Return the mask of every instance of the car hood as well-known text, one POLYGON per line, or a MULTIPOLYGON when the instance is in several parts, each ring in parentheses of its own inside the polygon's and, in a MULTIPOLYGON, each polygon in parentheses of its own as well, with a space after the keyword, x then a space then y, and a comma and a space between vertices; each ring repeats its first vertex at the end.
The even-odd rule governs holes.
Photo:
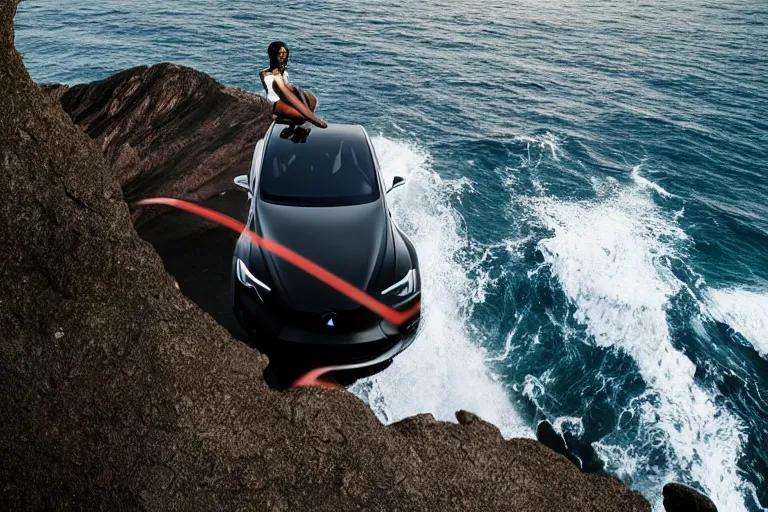
MULTIPOLYGON (((379 271, 384 260, 390 228, 387 215, 380 201, 359 205, 327 207, 301 207, 280 205, 256 200, 255 229, 260 235, 287 247, 362 290, 366 290, 379 271)), ((315 312, 356 309, 359 305, 304 271, 264 250, 265 261, 275 285, 273 292, 277 294, 296 311, 315 312)))

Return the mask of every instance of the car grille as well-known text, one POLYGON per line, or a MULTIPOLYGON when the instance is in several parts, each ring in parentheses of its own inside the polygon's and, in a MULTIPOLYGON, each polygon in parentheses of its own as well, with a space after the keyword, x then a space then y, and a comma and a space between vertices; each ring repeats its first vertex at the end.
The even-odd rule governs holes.
POLYGON ((381 320, 377 315, 366 308, 361 307, 353 310, 339 311, 329 311, 320 313, 314 312, 286 312, 284 318, 285 322, 307 331, 322 334, 342 334, 366 330, 378 324, 381 320))

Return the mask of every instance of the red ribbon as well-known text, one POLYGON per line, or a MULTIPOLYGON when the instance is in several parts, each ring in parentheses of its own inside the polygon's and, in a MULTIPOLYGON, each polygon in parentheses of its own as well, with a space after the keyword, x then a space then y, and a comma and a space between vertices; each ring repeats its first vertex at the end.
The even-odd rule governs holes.
MULTIPOLYGON (((278 243, 260 236, 251 230, 247 230, 244 224, 228 216, 214 210, 182 200, 170 198, 148 198, 138 202, 137 205, 164 205, 174 207, 188 212, 217 223, 239 233, 245 231, 253 243, 267 250, 310 274, 319 280, 395 325, 400 325, 420 311, 420 302, 405 311, 398 311, 375 299, 363 291, 313 262, 290 249, 278 243)), ((333 370, 343 369, 344 365, 314 369, 298 379, 293 383, 292 387, 314 385, 336 388, 342 387, 319 378, 324 374, 333 370)))

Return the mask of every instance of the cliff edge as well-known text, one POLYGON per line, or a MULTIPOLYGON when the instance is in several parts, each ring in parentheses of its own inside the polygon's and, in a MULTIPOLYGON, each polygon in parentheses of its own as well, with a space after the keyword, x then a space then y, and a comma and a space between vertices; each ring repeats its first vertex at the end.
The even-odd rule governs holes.
MULTIPOLYGON (((187 67, 171 64, 163 64, 150 67, 142 66, 123 71, 102 81, 65 88, 54 86, 47 92, 52 98, 60 97, 61 105, 75 123, 99 144, 113 175, 121 186, 126 202, 132 203, 146 197, 167 196, 194 201, 203 201, 223 191, 234 188, 232 180, 236 175, 246 173, 250 165, 254 144, 264 134, 270 123, 271 104, 263 98, 236 88, 223 86, 208 76, 187 67)), ((145 209, 138 212, 137 226, 142 224, 147 217, 145 209)))

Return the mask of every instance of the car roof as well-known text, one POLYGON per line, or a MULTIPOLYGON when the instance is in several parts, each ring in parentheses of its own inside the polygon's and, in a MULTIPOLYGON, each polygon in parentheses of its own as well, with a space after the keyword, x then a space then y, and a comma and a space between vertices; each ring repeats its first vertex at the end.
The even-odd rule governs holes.
POLYGON ((301 125, 295 125, 279 121, 275 121, 269 135, 267 142, 267 146, 272 142, 286 137, 280 135, 293 128, 293 132, 301 132, 298 138, 288 137, 292 140, 298 140, 297 143, 305 142, 311 138, 322 138, 324 144, 333 144, 344 140, 355 141, 353 140, 367 141, 367 134, 363 126, 356 124, 328 123, 327 128, 319 128, 307 122, 301 125))
POLYGON ((274 122, 266 137, 263 154, 263 162, 270 162, 270 174, 259 173, 258 188, 258 199, 294 206, 340 206, 366 203, 382 198, 383 185, 372 145, 365 130, 361 125, 343 124, 329 124, 327 128, 320 128, 309 124, 297 125, 274 122), (285 176, 290 176, 287 182, 285 176))

